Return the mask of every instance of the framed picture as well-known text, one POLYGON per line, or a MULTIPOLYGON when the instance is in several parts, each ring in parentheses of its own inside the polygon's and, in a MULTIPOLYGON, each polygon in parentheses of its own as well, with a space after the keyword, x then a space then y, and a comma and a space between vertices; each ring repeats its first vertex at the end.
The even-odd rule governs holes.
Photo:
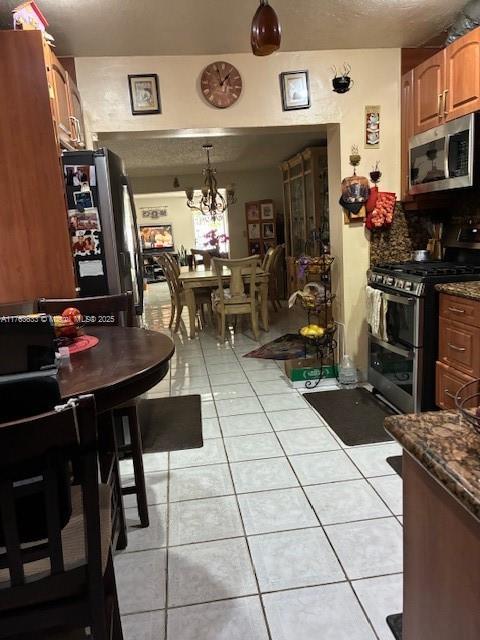
POLYGON ((275 237, 275 227, 274 223, 263 223, 262 227, 263 234, 263 238, 266 239, 271 239, 275 237))
POLYGON ((365 148, 380 148, 380 106, 366 106, 365 111, 365 148))
POLYGON ((248 227, 248 235, 249 239, 253 240, 260 239, 261 235, 260 230, 260 225, 259 223, 255 223, 253 224, 249 224, 248 227))
POLYGON ((259 202, 250 202, 245 205, 246 209, 247 221, 251 222, 254 221, 258 221, 260 218, 259 202))
POLYGON ((262 220, 273 220, 274 218, 274 207, 273 202, 269 201, 265 202, 260 203, 260 207, 261 215, 262 220))
POLYGON ((284 111, 310 108, 310 94, 308 70, 301 71, 285 72, 280 74, 280 80, 282 100, 282 105, 284 111))
POLYGON ((262 251, 261 250, 261 243, 259 242, 255 242, 255 241, 249 243, 249 255, 261 255, 262 251))
POLYGON ((90 190, 81 190, 83 191, 74 192, 73 195, 75 205, 79 211, 90 208, 94 208, 92 193, 90 190))
POLYGON ((145 115, 161 113, 158 78, 157 74, 138 74, 134 75, 128 75, 130 98, 132 115, 145 115))

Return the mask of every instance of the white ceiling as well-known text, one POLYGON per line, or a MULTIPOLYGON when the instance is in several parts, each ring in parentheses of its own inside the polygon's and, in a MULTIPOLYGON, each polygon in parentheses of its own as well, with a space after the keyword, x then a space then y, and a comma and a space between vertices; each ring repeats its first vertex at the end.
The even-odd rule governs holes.
POLYGON ((210 142, 214 147, 210 154, 212 165, 223 172, 252 170, 277 167, 279 163, 308 146, 322 144, 326 139, 325 128, 303 127, 301 132, 289 133, 271 130, 264 131, 250 130, 240 135, 235 134, 216 137, 178 137, 142 138, 130 135, 99 137, 99 145, 108 147, 124 159, 130 176, 135 177, 186 175, 200 172, 206 164, 206 154, 202 147, 203 143, 210 142))
MULTIPOLYGON (((60 55, 91 56, 212 54, 250 51, 249 29, 253 15, 258 5, 257 0, 35 0, 50 23, 49 30, 56 40, 60 55)), ((269 0, 278 13, 283 29, 282 51, 288 51, 415 46, 421 45, 453 23, 455 17, 467 0, 269 0)), ((0 25, 7 26, 11 24, 10 10, 21 0, 0 0, 0 25)))

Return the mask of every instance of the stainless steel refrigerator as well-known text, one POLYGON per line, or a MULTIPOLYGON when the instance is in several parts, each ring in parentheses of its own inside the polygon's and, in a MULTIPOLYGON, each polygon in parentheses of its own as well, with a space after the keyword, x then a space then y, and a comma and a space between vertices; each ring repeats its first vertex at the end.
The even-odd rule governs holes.
POLYGON ((98 296, 133 291, 137 314, 143 313, 143 263, 137 225, 133 195, 122 159, 106 148, 93 151, 64 152, 62 157, 69 222, 78 291, 80 297, 98 296))

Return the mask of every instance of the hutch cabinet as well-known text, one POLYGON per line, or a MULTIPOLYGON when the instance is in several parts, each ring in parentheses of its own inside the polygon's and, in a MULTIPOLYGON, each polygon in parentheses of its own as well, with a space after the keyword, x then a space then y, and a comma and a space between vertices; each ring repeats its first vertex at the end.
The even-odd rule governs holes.
POLYGON ((292 157, 280 165, 283 181, 285 238, 287 271, 287 286, 289 295, 300 287, 298 280, 295 260, 303 254, 318 255, 321 251, 321 241, 325 246, 329 244, 328 176, 327 163, 327 147, 310 147, 292 157))

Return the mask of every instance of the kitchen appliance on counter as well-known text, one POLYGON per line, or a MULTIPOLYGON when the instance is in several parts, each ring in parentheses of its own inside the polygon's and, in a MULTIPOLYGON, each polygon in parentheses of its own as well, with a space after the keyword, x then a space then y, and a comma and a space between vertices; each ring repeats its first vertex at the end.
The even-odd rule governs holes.
POLYGON ((122 159, 106 148, 95 150, 64 152, 62 156, 69 223, 77 285, 80 297, 98 296, 132 291, 137 314, 143 313, 143 262, 132 192, 122 159))
POLYGON ((479 116, 472 114, 460 118, 412 137, 409 143, 409 193, 413 195, 423 193, 460 188, 471 187, 474 183, 474 176, 477 172, 478 164, 478 159, 475 154, 479 146, 475 144, 478 137, 480 127, 479 116))
POLYGON ((470 224, 464 227, 456 225, 446 227, 444 236, 445 252, 444 261, 389 263, 379 263, 368 272, 368 285, 381 291, 382 301, 385 306, 387 335, 383 341, 375 336, 369 327, 369 351, 368 380, 379 393, 401 411, 406 413, 435 410, 435 365, 438 349, 438 296, 434 285, 441 283, 480 280, 480 227, 470 224))

